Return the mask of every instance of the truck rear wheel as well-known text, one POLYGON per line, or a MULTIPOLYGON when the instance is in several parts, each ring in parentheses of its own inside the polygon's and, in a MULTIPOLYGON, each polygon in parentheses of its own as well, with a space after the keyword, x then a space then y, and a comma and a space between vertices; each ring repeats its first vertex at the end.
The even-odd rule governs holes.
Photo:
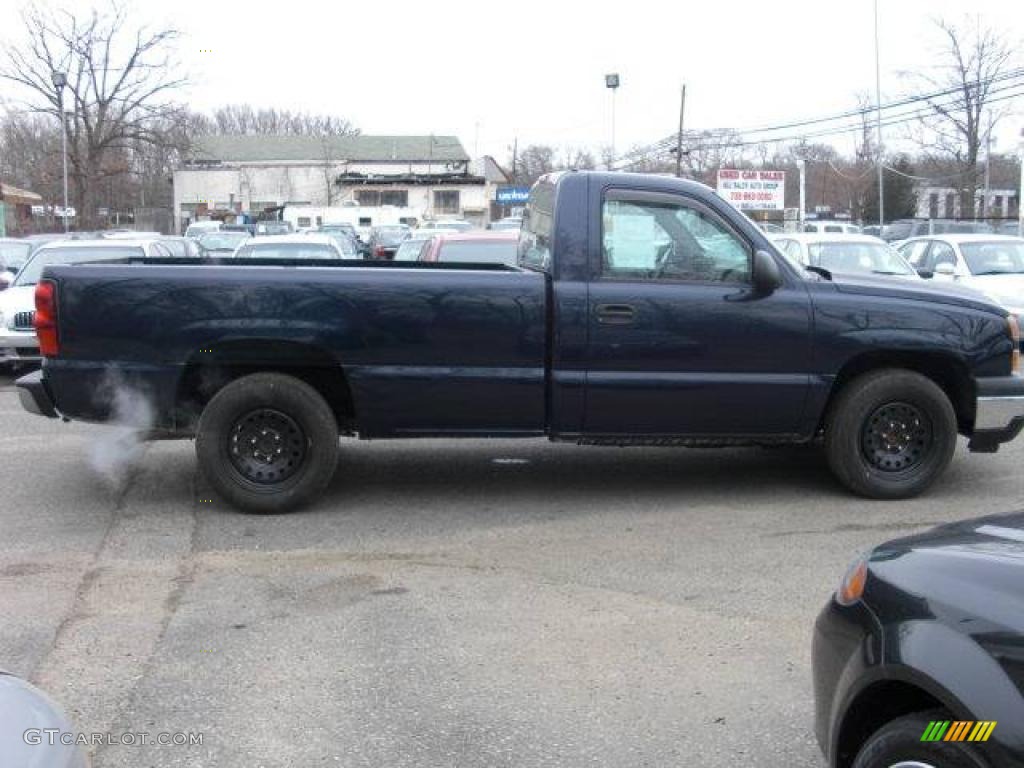
POLYGON ((865 374, 852 381, 840 392, 829 411, 825 426, 825 446, 828 462, 835 476, 852 491, 869 498, 896 499, 913 497, 927 489, 949 464, 955 449, 957 434, 956 415, 948 397, 938 385, 923 375, 903 369, 886 369, 865 374))
POLYGON ((201 471, 218 493, 233 505, 247 512, 262 513, 290 512, 318 496, 326 488, 333 476, 337 463, 338 432, 333 412, 318 392, 308 384, 294 377, 275 373, 259 373, 246 376, 229 383, 212 398, 202 412, 197 430, 196 449, 201 471))

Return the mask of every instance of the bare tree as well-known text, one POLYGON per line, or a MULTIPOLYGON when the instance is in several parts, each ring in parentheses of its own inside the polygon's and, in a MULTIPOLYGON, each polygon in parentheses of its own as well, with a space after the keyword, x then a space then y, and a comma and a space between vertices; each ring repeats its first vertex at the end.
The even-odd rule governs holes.
POLYGON ((130 25, 127 9, 117 0, 112 0, 104 10, 94 10, 83 19, 67 11, 52 12, 39 5, 29 5, 22 13, 22 26, 28 35, 25 44, 8 44, 0 63, 0 77, 22 86, 29 95, 28 106, 35 111, 49 114, 68 131, 68 151, 80 226, 89 226, 96 220, 98 196, 106 178, 131 172, 131 165, 110 160, 137 145, 160 143, 165 136, 155 126, 179 119, 183 110, 169 98, 186 80, 178 74, 172 51, 179 32, 172 29, 156 29, 130 25), (69 99, 63 99, 52 80, 54 72, 66 73, 69 99), (61 114, 62 107, 74 108, 66 120, 61 114))
POLYGON ((928 114, 922 118, 915 135, 927 157, 939 164, 953 163, 959 176, 961 195, 961 216, 973 211, 978 182, 978 163, 981 148, 991 130, 1008 111, 1005 99, 1000 98, 1001 81, 1013 67, 1013 50, 997 31, 974 24, 956 25, 939 19, 936 24, 940 39, 939 60, 932 73, 916 76, 928 91, 943 94, 925 100, 928 107, 928 114))
POLYGON ((284 135, 321 137, 334 136, 348 136, 358 134, 358 129, 348 119, 334 115, 308 113, 272 108, 256 108, 247 104, 233 104, 219 108, 212 113, 212 117, 204 123, 202 132, 235 135, 284 135))

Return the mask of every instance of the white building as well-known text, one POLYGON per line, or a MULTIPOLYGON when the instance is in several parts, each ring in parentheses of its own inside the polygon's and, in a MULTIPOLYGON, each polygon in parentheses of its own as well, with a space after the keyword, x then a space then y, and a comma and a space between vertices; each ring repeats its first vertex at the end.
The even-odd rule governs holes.
POLYGON ((384 209, 408 209, 419 220, 458 216, 483 225, 488 221, 497 186, 508 182, 501 168, 490 158, 471 161, 456 136, 353 136, 347 137, 261 136, 210 136, 199 141, 189 159, 174 174, 174 211, 179 232, 191 221, 213 217, 227 219, 245 214, 255 218, 267 211, 298 206, 327 208, 359 206, 361 210, 384 209))
POLYGON ((981 188, 976 190, 973 211, 964 194, 953 187, 942 187, 918 185, 915 190, 917 198, 917 217, 931 219, 971 219, 982 216, 982 211, 987 211, 987 216, 994 218, 1014 218, 1018 215, 1019 203, 1017 190, 989 188, 986 199, 985 189, 981 188), (983 198, 987 204, 983 206, 983 198))

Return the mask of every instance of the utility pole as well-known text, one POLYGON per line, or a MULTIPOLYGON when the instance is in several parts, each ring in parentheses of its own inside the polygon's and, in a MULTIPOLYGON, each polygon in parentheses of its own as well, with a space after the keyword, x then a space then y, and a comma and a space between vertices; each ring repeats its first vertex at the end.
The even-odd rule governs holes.
POLYGON ((884 227, 884 178, 881 109, 880 80, 879 38, 878 25, 878 0, 874 0, 874 31, 876 78, 876 111, 877 149, 877 171, 879 218, 879 226, 884 227))
POLYGON ((517 161, 517 153, 518 139, 516 136, 514 139, 512 159, 512 180, 514 184, 518 184, 517 161))
POLYGON ((806 206, 806 161, 803 157, 798 160, 799 178, 799 208, 798 217, 799 231, 803 231, 803 227, 805 218, 806 206))
POLYGON ((676 178, 682 178, 682 165, 684 120, 686 96, 686 86, 684 83, 681 90, 681 97, 676 152, 676 178))
POLYGON ((1019 172, 1018 211, 1018 237, 1024 237, 1024 129, 1022 129, 1020 143, 1018 148, 1020 165, 1019 172))
POLYGON ((981 215, 983 219, 987 219, 989 215, 990 172, 991 166, 991 135, 993 124, 991 115, 986 136, 985 152, 986 156, 984 173, 983 194, 981 209, 981 215))

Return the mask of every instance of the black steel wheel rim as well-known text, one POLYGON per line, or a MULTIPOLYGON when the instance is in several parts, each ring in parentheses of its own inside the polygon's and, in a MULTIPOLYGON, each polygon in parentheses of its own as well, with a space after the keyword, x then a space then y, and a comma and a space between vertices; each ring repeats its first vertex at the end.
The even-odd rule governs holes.
POLYGON ((914 405, 902 402, 891 402, 878 407, 868 418, 862 431, 861 445, 865 458, 875 468, 884 472, 897 473, 914 469, 927 459, 934 445, 934 437, 931 422, 923 411, 914 405))
POLYGON ((291 479, 303 465, 307 450, 307 439, 304 432, 295 420, 286 414, 270 408, 262 408, 247 412, 236 420, 229 431, 227 439, 227 452, 232 466, 246 481, 260 485, 276 485, 291 479))

